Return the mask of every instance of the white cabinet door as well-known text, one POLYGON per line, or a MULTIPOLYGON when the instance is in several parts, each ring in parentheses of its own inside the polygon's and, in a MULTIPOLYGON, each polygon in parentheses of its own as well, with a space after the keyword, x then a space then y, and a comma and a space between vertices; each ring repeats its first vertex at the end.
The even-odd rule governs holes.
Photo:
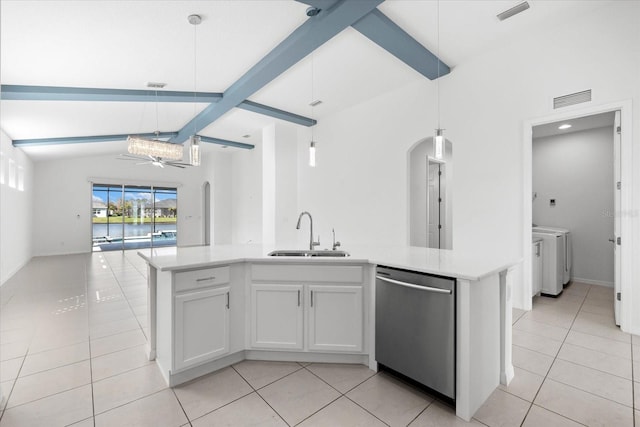
POLYGON ((251 345, 255 348, 286 349, 303 349, 303 326, 302 285, 285 285, 253 284, 251 299, 251 345))
POLYGON ((533 244, 532 251, 532 296, 534 296, 541 292, 542 288, 543 274, 543 252, 543 242, 537 242, 533 244))
POLYGON ((175 350, 174 369, 178 370, 205 362, 227 353, 229 346, 229 297, 230 287, 226 286, 207 290, 175 295, 175 350))
POLYGON ((319 350, 353 352, 361 352, 363 347, 363 299, 361 286, 309 286, 309 317, 308 346, 309 350, 319 350))

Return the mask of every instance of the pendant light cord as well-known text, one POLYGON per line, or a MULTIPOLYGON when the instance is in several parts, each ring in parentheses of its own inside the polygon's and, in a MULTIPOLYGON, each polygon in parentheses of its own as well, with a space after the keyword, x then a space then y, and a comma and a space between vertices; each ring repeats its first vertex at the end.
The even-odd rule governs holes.
POLYGON ((197 132, 197 117, 196 113, 197 93, 197 25, 193 25, 194 31, 194 67, 193 71, 194 85, 194 101, 193 105, 194 125, 194 137, 197 132))
POLYGON ((437 103, 438 125, 438 129, 441 129, 440 116, 440 61, 441 63, 440 56, 440 2, 441 1, 437 0, 437 14, 436 12, 437 18, 436 28, 437 32, 437 91, 437 103))
POLYGON ((158 102, 158 92, 156 88, 155 93, 155 103, 156 121, 156 133, 160 132, 159 131, 159 121, 158 102))
MULTIPOLYGON (((312 51, 311 56, 311 99, 310 103, 311 109, 311 117, 313 123, 314 115, 314 108, 313 104, 315 100, 314 95, 314 54, 312 51)), ((311 141, 313 144, 314 140, 314 128, 315 126, 312 122, 311 131, 311 141)))

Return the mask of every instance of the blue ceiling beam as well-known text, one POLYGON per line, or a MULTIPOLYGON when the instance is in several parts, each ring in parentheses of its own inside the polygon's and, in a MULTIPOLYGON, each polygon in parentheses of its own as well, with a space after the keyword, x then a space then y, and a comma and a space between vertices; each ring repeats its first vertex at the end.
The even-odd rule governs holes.
POLYGON ((313 119, 302 116, 268 106, 247 100, 246 100, 236 106, 238 108, 287 121, 309 127, 314 125, 318 122, 313 119))
POLYGON ((319 14, 309 19, 295 30, 285 39, 224 92, 223 97, 219 102, 211 104, 184 126, 172 141, 180 143, 185 141, 194 131, 198 132, 247 99, 320 46, 376 8, 383 0, 342 0, 319 14))
MULTIPOLYGON (((13 85, 1 85, 0 90, 0 100, 55 101, 94 101, 117 102, 188 102, 211 103, 217 102, 223 97, 222 93, 192 92, 158 90, 157 96, 155 90, 138 90, 60 87, 13 85)), ((250 111, 308 127, 317 124, 315 120, 272 107, 245 100, 237 107, 250 111)))
POLYGON ((1 85, 0 90, 0 99, 5 100, 55 101, 98 101, 131 102, 200 102, 207 103, 218 102, 222 97, 222 93, 189 92, 185 91, 145 90, 110 89, 65 87, 32 86, 16 85, 1 85))
POLYGON ((170 138, 178 134, 175 132, 160 132, 159 134, 155 133, 118 134, 118 135, 87 136, 73 137, 45 138, 33 139, 12 140, 12 145, 18 147, 40 146, 51 145, 64 145, 82 143, 93 143, 115 141, 119 140, 124 141, 131 135, 133 135, 148 138, 170 138))
MULTIPOLYGON (((145 133, 127 134, 111 135, 91 136, 71 137, 49 138, 15 140, 11 143, 17 147, 27 147, 53 145, 64 145, 82 143, 94 143, 116 141, 125 141, 131 135, 147 138, 170 138, 176 136, 178 132, 163 132, 157 133, 145 133)), ((244 149, 254 149, 255 145, 216 138, 204 136, 200 136, 202 141, 204 142, 244 149)))
POLYGON ((435 55, 412 37, 379 10, 376 9, 352 25, 352 27, 424 76, 432 80, 447 74, 450 72, 450 67, 442 61, 435 55))
POLYGON ((201 140, 202 142, 211 143, 223 146, 227 146, 232 147, 246 149, 250 150, 255 148, 255 146, 251 144, 243 143, 227 140, 216 138, 204 136, 200 135, 201 140))
MULTIPOLYGON (((430 51, 423 46, 379 10, 375 9, 351 26, 352 27, 424 76, 432 80, 450 73, 450 67, 439 59, 430 51)), ((334 4, 337 0, 297 0, 297 1, 317 8, 324 9, 334 4)))

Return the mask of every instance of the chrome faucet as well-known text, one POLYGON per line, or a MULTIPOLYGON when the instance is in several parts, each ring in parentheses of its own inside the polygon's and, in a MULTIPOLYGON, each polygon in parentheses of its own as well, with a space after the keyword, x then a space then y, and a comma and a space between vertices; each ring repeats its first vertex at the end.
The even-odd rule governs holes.
POLYGON ((335 229, 332 229, 333 241, 332 250, 336 251, 334 250, 338 249, 336 248, 341 246, 341 244, 338 240, 336 243, 335 236, 335 229))
POLYGON ((297 222, 296 229, 300 230, 301 221, 302 217, 306 214, 309 218, 310 224, 310 237, 309 250, 313 250, 314 247, 320 245, 320 241, 319 236, 317 242, 314 241, 313 232, 313 220, 311 215, 309 212, 303 211, 300 215, 297 222))

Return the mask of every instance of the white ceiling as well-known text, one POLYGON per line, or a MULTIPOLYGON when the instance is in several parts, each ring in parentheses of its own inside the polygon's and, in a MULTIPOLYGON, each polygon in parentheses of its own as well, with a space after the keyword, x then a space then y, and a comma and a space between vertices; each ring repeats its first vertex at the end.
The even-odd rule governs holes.
MULTIPOLYGON (((146 82, 166 82, 166 90, 224 92, 227 88, 306 20, 306 5, 292 0, 142 1, 54 1, 3 0, 0 4, 0 75, 2 84, 128 89, 146 89, 146 82), (203 23, 195 28, 187 22, 187 16, 195 13, 202 15, 203 23)), ((319 120, 327 116, 419 79, 426 79, 352 28, 348 28, 249 98, 253 101, 319 120), (324 102, 314 109, 307 104, 315 98, 324 102)), ((378 8, 417 40, 444 60, 452 68, 504 43, 513 43, 593 9, 611 4, 616 1, 554 1, 530 0, 530 9, 502 23, 494 16, 520 1, 442 0, 387 0, 378 8)), ((83 136, 178 130, 206 104, 79 102, 27 101, 1 101, 0 127, 13 139, 83 136)), ((234 109, 199 133, 207 136, 257 144, 261 142, 261 129, 276 120, 255 113, 234 109)), ((120 153, 125 150, 124 141, 23 148, 36 161, 60 157, 120 153)), ((212 144, 204 144, 206 150, 216 149, 212 144)))
POLYGON ((533 140, 545 137, 577 132, 604 127, 614 127, 615 112, 608 112, 606 113, 597 114, 541 125, 533 127, 533 140), (572 126, 567 129, 559 129, 559 126, 563 125, 568 124, 572 126))

